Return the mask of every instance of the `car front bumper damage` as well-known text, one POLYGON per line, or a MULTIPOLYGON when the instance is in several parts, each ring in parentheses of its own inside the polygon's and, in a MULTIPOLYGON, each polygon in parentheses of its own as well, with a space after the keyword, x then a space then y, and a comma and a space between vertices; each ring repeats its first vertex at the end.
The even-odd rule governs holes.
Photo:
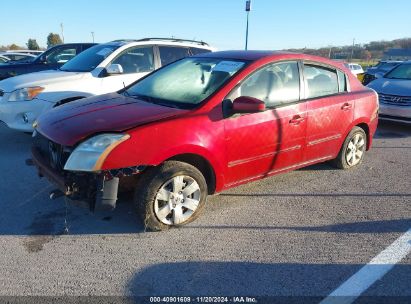
POLYGON ((89 207, 91 211, 110 210, 115 209, 118 196, 119 182, 121 178, 136 175, 142 172, 147 166, 138 166, 126 168, 102 171, 97 173, 71 172, 54 168, 50 163, 46 157, 44 157, 39 149, 34 146, 32 148, 32 158, 26 162, 36 167, 40 177, 45 177, 58 188, 51 192, 50 198, 55 198, 61 196, 65 196, 74 202, 84 202, 89 207))

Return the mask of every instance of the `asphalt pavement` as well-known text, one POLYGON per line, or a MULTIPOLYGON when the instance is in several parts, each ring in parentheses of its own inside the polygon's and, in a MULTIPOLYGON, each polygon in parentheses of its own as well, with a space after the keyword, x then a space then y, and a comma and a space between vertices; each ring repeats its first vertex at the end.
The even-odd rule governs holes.
MULTIPOLYGON (((48 200, 49 192, 54 189, 46 180, 38 178, 34 169, 24 164, 29 155, 31 136, 0 127, 0 296, 189 296, 233 296, 312 297, 325 298, 402 235, 411 228, 411 126, 381 122, 372 148, 359 168, 345 171, 335 169, 326 163, 309 167, 242 186, 209 198, 207 207, 199 219, 183 228, 157 233, 147 233, 134 213, 133 205, 127 198, 122 199, 114 212, 94 215, 83 209, 65 204, 64 199, 48 200)), ((411 255, 408 254, 364 292, 363 297, 397 297, 402 301, 411 301, 411 255)), ((369 303, 363 298, 359 298, 356 303, 369 303)))

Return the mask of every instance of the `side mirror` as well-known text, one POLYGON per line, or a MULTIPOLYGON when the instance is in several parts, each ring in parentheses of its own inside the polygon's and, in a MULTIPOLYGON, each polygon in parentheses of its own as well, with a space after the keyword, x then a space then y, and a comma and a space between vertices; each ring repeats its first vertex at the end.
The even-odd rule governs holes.
POLYGON ((123 74, 123 69, 121 65, 119 64, 110 64, 106 69, 107 76, 108 75, 123 74))
POLYGON ((265 111, 266 107, 264 102, 258 99, 252 97, 246 96, 242 96, 237 98, 233 101, 232 108, 233 112, 236 113, 253 113, 265 111))
POLYGON ((44 55, 42 55, 39 59, 40 62, 42 63, 46 63, 46 56, 44 55))

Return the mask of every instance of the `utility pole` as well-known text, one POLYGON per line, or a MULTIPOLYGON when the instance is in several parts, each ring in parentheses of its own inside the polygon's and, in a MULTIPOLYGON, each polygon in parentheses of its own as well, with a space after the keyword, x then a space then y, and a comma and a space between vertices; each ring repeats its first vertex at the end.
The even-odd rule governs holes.
POLYGON ((61 36, 62 39, 63 44, 64 42, 64 30, 63 23, 60 23, 61 31, 62 38, 61 36))
POLYGON ((91 32, 92 37, 92 41, 94 44, 94 31, 91 32))
POLYGON ((249 22, 249 14, 251 10, 251 0, 247 0, 246 2, 246 6, 245 10, 247 15, 246 30, 246 34, 245 49, 246 51, 248 48, 248 38, 249 22))
POLYGON ((353 42, 351 56, 351 60, 349 61, 352 61, 353 57, 355 43, 355 39, 354 37, 353 42))

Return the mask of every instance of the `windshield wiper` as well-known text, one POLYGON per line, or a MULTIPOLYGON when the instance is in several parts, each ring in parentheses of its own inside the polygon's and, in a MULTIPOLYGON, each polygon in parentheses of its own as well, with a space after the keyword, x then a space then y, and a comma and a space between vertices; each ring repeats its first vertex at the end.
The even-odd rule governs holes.
POLYGON ((136 94, 137 95, 130 95, 127 91, 128 96, 133 98, 140 99, 147 102, 154 104, 172 108, 181 108, 176 105, 177 104, 173 104, 166 102, 161 102, 161 100, 148 96, 144 95, 140 95, 136 94))
POLYGON ((149 96, 136 94, 137 95, 131 95, 126 91, 124 92, 127 92, 128 96, 132 97, 133 98, 140 99, 144 101, 146 101, 152 103, 156 103, 154 98, 149 96))

